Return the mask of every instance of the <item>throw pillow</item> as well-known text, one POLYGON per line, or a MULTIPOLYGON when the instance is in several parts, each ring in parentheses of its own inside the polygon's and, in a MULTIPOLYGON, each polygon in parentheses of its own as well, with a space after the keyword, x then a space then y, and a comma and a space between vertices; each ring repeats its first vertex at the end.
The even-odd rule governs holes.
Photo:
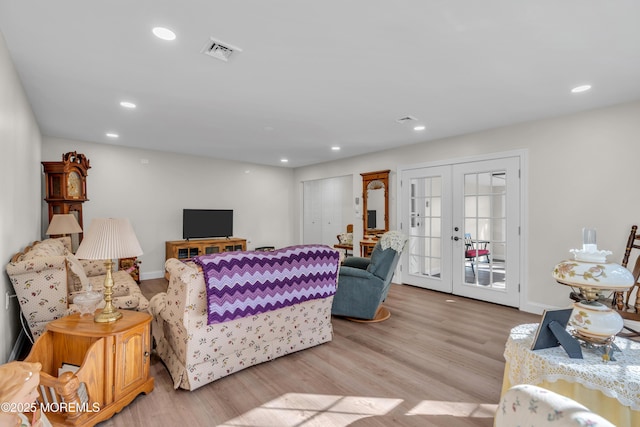
POLYGON ((105 260, 84 260, 80 260, 80 261, 88 277, 100 276, 105 275, 107 272, 105 264, 105 260))
POLYGON ((342 233, 338 235, 338 239, 340 244, 352 244, 353 242, 353 233, 342 233))
POLYGON ((80 261, 76 258, 74 254, 66 250, 66 257, 68 269, 68 274, 67 276, 68 280, 69 293, 74 292, 85 290, 88 290, 89 280, 80 261))

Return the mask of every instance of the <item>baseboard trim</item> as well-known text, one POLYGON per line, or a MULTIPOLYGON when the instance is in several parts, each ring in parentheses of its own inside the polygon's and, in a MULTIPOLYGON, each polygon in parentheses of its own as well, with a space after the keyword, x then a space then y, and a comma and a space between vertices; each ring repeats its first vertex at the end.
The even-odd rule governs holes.
POLYGON ((165 276, 164 271, 156 271, 152 272, 140 273, 140 279, 142 280, 146 280, 164 278, 165 276))

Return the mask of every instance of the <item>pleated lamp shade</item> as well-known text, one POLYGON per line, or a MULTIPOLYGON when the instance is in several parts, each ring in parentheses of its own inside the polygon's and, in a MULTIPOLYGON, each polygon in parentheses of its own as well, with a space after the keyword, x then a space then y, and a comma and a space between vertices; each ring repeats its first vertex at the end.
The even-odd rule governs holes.
POLYGON ((92 220, 88 230, 85 234, 83 239, 76 253, 76 258, 81 259, 97 260, 108 259, 128 258, 140 256, 143 252, 137 239, 134 231, 128 219, 124 218, 100 218, 92 220))
POLYGON ((46 232, 46 235, 62 235, 74 233, 82 233, 82 229, 78 223, 78 222, 73 214, 54 214, 46 232))

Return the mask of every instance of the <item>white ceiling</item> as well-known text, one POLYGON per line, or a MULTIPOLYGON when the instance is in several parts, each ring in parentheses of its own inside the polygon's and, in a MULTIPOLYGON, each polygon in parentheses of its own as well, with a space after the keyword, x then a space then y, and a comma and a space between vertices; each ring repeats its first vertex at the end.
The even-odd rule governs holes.
POLYGON ((272 0, 173 0, 0 0, 0 25, 43 135, 282 166, 281 157, 288 158, 287 168, 308 165, 414 143, 640 99, 640 0, 484 0, 354 0, 340 1, 272 0), (211 36, 243 50, 226 63, 199 53, 211 36), (175 31, 177 39, 169 43, 154 37, 150 29, 162 25, 175 31), (422 132, 413 131, 413 123, 397 124, 396 119, 409 115, 428 127, 422 132), (591 92, 570 94, 571 87, 591 83, 591 92), (137 103, 136 110, 125 110, 118 105, 122 99, 137 103), (117 131, 121 138, 112 142, 104 134, 117 131), (343 147, 338 153, 330 149, 334 144, 343 147))

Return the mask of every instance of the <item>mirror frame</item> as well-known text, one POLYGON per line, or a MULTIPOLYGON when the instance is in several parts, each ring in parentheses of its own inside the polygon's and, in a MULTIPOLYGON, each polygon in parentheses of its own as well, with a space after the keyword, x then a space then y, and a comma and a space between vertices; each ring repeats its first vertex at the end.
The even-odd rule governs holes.
POLYGON ((367 203, 368 185, 373 181, 377 180, 382 182, 384 186, 384 229, 376 228, 374 234, 379 233, 383 233, 389 230, 389 176, 390 170, 382 170, 373 172, 361 173, 363 181, 363 193, 362 197, 363 203, 363 236, 369 235, 368 228, 367 203))

